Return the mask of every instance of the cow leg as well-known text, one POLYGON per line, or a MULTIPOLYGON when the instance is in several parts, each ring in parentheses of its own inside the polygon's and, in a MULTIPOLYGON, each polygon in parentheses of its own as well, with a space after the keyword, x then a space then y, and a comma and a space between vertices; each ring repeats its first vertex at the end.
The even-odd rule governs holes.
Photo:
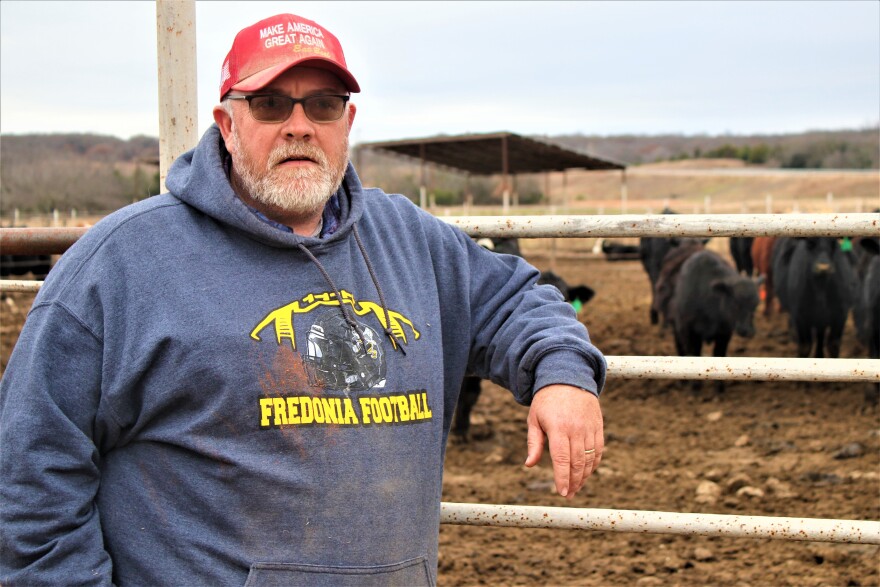
POLYGON ((825 335, 827 328, 824 326, 819 326, 814 329, 815 335, 815 341, 816 345, 815 358, 825 358, 825 335))
POLYGON ((469 438, 470 416, 473 406, 477 403, 481 389, 481 379, 477 377, 465 377, 462 383, 458 400, 453 418, 453 422, 451 432, 460 442, 468 442, 469 438))
POLYGON ((765 279, 764 285, 765 291, 765 300, 764 315, 769 317, 772 313, 773 307, 774 289, 773 284, 772 277, 768 274, 765 279))
POLYGON ((809 358, 811 353, 813 342, 813 334, 812 329, 809 325, 799 324, 804 320, 796 320, 792 320, 795 331, 795 335, 797 343, 797 350, 799 358, 809 358))
POLYGON ((832 325, 829 331, 828 338, 828 358, 839 358, 842 334, 843 333, 844 323, 832 325))
MULTIPOLYGON (((733 333, 726 333, 716 336, 713 352, 713 357, 727 357, 727 350, 733 333)), ((716 380, 715 385, 716 393, 721 394, 724 392, 725 384, 723 380, 716 380)))
MULTIPOLYGON (((702 338, 699 334, 692 332, 688 332, 685 343, 685 356, 694 356, 698 357, 701 356, 702 348, 702 338)), ((699 391, 702 387, 702 380, 693 380, 691 386, 693 391, 699 391)))

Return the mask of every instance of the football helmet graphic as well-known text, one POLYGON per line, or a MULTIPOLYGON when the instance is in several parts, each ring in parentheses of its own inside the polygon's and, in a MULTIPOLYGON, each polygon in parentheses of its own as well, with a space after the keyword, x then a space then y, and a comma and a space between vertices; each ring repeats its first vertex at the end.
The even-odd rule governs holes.
POLYGON ((363 339, 354 328, 350 326, 339 312, 330 312, 321 317, 311 326, 307 339, 307 354, 303 357, 310 385, 348 392, 361 392, 377 387, 384 387, 386 376, 386 365, 384 353, 380 338, 374 330, 362 323, 358 323, 363 339))

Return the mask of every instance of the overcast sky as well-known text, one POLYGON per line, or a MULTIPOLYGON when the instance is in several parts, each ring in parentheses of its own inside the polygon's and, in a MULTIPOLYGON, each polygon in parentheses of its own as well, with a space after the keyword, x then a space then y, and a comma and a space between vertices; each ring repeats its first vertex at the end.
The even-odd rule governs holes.
MULTIPOLYGON (((197 2, 196 10, 199 122, 200 134, 212 123, 211 110, 218 99, 220 66, 238 30, 273 14, 292 12, 319 22, 340 38, 350 68, 362 87, 352 139, 356 142, 503 130, 526 134, 772 133, 875 126, 880 120, 880 1, 700 2, 197 2)), ((138 134, 159 136, 155 9, 154 2, 43 2, 4 0, 0 4, 0 133, 93 132, 126 138, 138 134)))

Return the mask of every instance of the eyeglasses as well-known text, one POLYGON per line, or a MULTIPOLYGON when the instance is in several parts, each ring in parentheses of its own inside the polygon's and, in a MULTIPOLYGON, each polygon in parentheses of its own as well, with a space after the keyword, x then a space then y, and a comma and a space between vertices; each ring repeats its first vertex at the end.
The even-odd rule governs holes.
POLYGON ((346 104, 351 96, 339 95, 315 95, 298 99, 283 95, 266 94, 258 95, 228 95, 226 99, 237 100, 244 100, 248 102, 250 114, 257 121, 268 123, 278 123, 286 121, 291 115, 294 107, 297 103, 301 103, 304 111, 309 120, 316 123, 329 123, 340 119, 344 113, 346 104))

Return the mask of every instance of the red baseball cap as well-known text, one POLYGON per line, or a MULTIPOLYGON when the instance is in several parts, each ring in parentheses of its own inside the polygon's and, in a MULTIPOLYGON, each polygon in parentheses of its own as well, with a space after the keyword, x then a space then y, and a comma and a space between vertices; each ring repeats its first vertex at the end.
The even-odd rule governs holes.
POLYGON ((360 88, 354 76, 348 71, 340 43, 334 35, 315 22, 292 14, 280 14, 260 21, 242 30, 236 35, 232 47, 223 63, 221 73, 220 100, 231 90, 252 91, 262 88, 291 67, 308 62, 308 66, 325 69, 337 75, 350 92, 359 92, 360 88))

